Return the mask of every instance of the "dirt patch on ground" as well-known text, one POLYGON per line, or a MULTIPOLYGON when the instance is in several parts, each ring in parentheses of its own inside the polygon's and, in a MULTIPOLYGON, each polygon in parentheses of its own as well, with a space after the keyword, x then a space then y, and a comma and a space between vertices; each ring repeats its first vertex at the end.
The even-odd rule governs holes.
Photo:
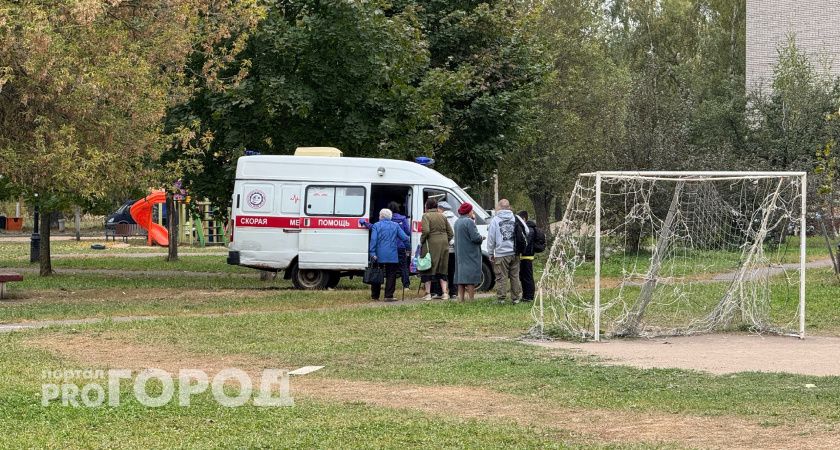
POLYGON ((199 303, 207 299, 220 298, 235 298, 258 297, 276 295, 276 291, 267 290, 221 289, 217 290, 158 288, 152 290, 142 289, 121 289, 103 288, 98 289, 63 290, 59 289, 41 290, 33 291, 25 296, 21 296, 0 302, 0 307, 19 305, 30 303, 59 302, 73 302, 86 303, 109 302, 117 299, 124 302, 159 300, 175 300, 199 303))
MULTIPOLYGON (((769 428, 745 419, 736 417, 708 417, 644 412, 572 409, 546 405, 537 401, 480 388, 445 386, 428 386, 332 379, 311 376, 293 378, 291 385, 293 395, 300 401, 306 398, 419 410, 431 414, 469 419, 509 422, 571 433, 582 440, 600 443, 632 443, 673 444, 696 448, 793 448, 808 449, 830 448, 840 441, 840 432, 810 423, 780 426, 769 428)), ((174 372, 181 368, 199 368, 211 373, 225 367, 237 367, 252 373, 266 367, 285 367, 282 361, 260 360, 241 355, 211 357, 193 354, 171 348, 156 348, 134 344, 125 337, 114 335, 63 335, 35 338, 29 344, 81 363, 102 367, 141 369, 155 367, 174 372)))
POLYGON ((840 376, 840 337, 809 336, 804 339, 772 335, 736 334, 713 334, 709 335, 647 339, 610 340, 599 343, 592 342, 580 343, 557 341, 528 341, 539 346, 595 356, 603 359, 603 363, 610 365, 626 365, 643 368, 677 368, 703 371, 715 374, 725 374, 750 371, 761 372, 779 372, 818 376, 840 376))

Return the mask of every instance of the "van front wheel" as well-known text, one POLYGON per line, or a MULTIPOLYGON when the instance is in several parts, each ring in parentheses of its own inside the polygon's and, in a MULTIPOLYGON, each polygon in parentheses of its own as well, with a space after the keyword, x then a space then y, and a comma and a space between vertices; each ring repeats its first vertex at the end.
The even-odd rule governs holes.
POLYGON ((482 265, 482 283, 478 286, 478 290, 482 292, 490 291, 494 287, 495 283, 495 270, 489 260, 484 259, 482 265))
POLYGON ((331 279, 331 275, 329 271, 313 269, 299 269, 296 265, 291 272, 291 279, 295 288, 303 290, 321 290, 326 289, 331 279))

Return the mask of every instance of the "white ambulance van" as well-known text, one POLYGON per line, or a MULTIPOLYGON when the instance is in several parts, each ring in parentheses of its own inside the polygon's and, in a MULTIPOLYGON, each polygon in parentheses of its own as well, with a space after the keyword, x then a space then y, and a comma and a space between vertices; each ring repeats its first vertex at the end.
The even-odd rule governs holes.
MULTIPOLYGON (((468 202, 473 205, 479 232, 486 237, 490 218, 485 210, 452 180, 429 168, 414 162, 387 159, 349 158, 334 156, 297 156, 302 153, 331 154, 322 148, 296 152, 295 156, 264 155, 242 157, 237 161, 236 178, 232 201, 232 234, 227 263, 268 271, 284 271, 284 278, 292 280, 295 287, 301 289, 322 289, 337 286, 340 277, 360 275, 368 264, 369 231, 358 223, 362 218, 374 223, 378 220, 378 212, 393 200, 401 205, 401 213, 408 217, 412 225, 412 251, 419 245, 424 201, 430 197, 445 200, 456 210, 461 203, 468 202)), ((486 252, 485 240, 482 290, 490 290, 494 283, 493 270, 486 252)))

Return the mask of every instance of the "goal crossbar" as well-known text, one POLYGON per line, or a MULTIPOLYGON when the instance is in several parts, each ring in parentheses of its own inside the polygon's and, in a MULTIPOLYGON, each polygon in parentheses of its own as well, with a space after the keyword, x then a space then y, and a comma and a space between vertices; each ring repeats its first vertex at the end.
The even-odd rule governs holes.
POLYGON ((597 177, 619 179, 641 179, 671 181, 701 181, 712 179, 720 181, 742 179, 757 179, 787 177, 802 177, 806 176, 806 172, 755 172, 733 171, 600 171, 580 174, 580 176, 587 177, 597 177))
POLYGON ((728 177, 732 176, 741 178, 762 177, 784 177, 803 176, 807 173, 803 171, 794 172, 788 171, 768 171, 764 172, 758 171, 597 171, 595 172, 583 173, 579 176, 594 176, 598 174, 605 176, 638 176, 642 177, 649 176, 669 176, 676 177, 691 176, 714 177, 728 177))

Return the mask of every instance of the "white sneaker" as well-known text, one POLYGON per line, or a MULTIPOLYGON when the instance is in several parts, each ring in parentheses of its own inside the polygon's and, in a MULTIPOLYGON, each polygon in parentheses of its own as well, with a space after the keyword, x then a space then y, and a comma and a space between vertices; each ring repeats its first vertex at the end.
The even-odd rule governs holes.
POLYGON ((434 298, 430 295, 432 294, 427 294, 421 299, 426 300, 431 300, 434 298))

